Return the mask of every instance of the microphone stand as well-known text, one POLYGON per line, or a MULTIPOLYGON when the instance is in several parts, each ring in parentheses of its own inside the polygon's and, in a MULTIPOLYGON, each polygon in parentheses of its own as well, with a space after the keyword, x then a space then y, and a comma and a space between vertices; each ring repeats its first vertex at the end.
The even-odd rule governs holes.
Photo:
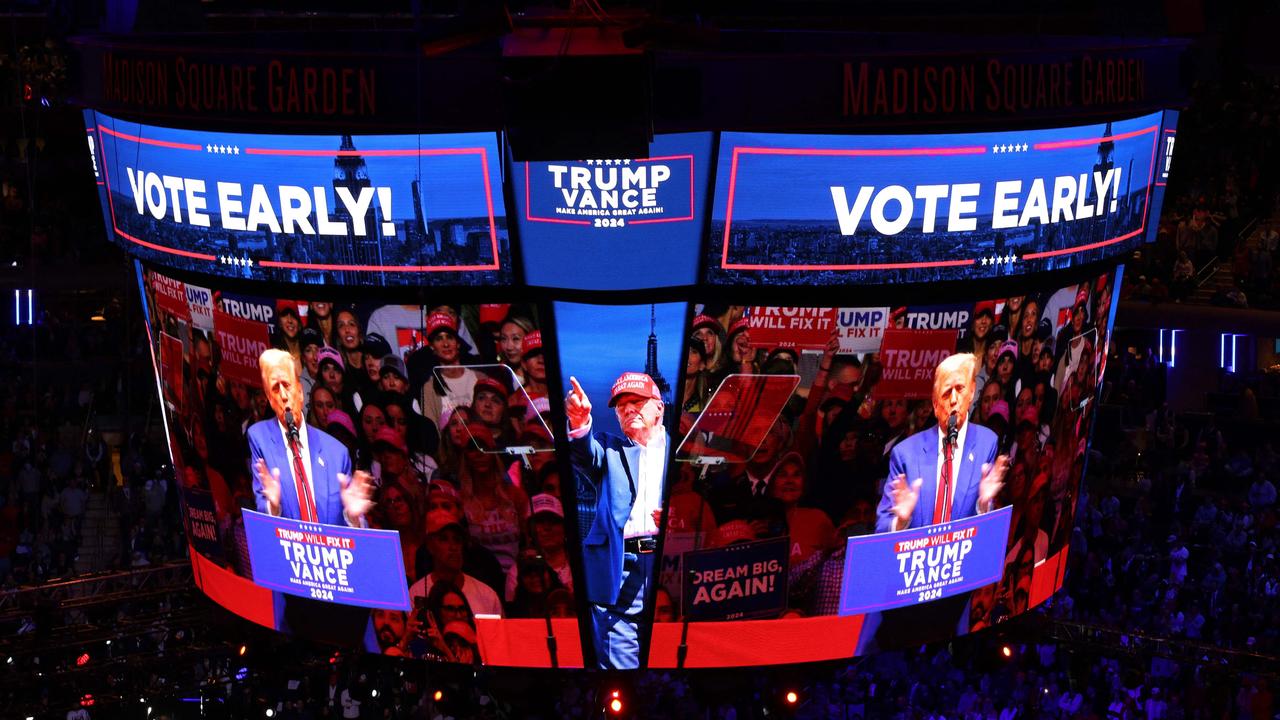
MULTIPOLYGON (((546 630, 546 641, 550 662, 551 669, 558 669, 558 651, 557 640, 554 633, 552 621, 551 609, 550 605, 546 601, 546 597, 549 593, 544 593, 543 604, 543 612, 546 630)), ((543 559, 540 554, 539 559, 543 559)))
MULTIPOLYGON (((680 642, 677 647, 677 655, 676 657, 678 670, 683 670, 688 651, 688 641, 689 619, 688 614, 684 614, 680 621, 682 625, 680 642)), ((685 572, 691 575, 691 571, 685 568, 685 572)))

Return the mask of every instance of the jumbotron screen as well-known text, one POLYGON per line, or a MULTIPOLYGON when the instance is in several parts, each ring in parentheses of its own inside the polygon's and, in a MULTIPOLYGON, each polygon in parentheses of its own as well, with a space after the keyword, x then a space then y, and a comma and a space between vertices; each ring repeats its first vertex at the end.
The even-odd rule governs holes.
POLYGON ((672 303, 649 305, 404 303, 402 297, 352 299, 301 285, 269 297, 203 284, 139 265, 160 388, 199 583, 217 602, 272 628, 336 644, 437 661, 550 666, 549 623, 558 667, 673 667, 687 620, 686 666, 733 666, 846 657, 913 645, 991 626, 1042 602, 1061 585, 1115 299, 1117 272, 1017 296, 875 307, 797 307, 672 303), (547 377, 547 355, 554 353, 563 377, 547 377), (790 646, 742 641, 792 637, 790 646), (631 619, 607 611, 626 599, 631 619), (631 574, 641 558, 644 582, 631 574))
POLYGON ((480 663, 485 632, 504 634, 503 622, 532 619, 542 640, 552 619, 562 638, 561 666, 582 665, 575 621, 574 579, 568 559, 561 478, 553 458, 541 315, 535 305, 341 301, 310 288, 271 297, 204 286, 149 269, 140 271, 170 446, 180 485, 197 581, 216 601, 271 628, 338 645, 438 661, 480 663))
POLYGON ((358 285, 467 285, 509 283, 511 278, 497 134, 481 132, 425 135, 280 135, 200 131, 159 127, 122 120, 87 109, 87 136, 109 239, 144 260, 196 272, 291 283, 340 283, 358 285))
POLYGON ((720 136, 715 191, 706 246, 707 282, 718 285, 749 284, 797 285, 914 282, 1008 276, 1066 268, 1100 260, 1154 239, 1173 150, 1177 113, 1168 111, 1092 125, 1033 130, 954 134, 857 136, 722 132, 720 136))
POLYGON ((1062 583, 1116 297, 1118 271, 1060 287, 1011 296, 968 298, 924 305, 890 303, 877 307, 771 307, 711 304, 693 306, 678 420, 684 438, 671 475, 651 667, 673 664, 679 617, 709 622, 748 619, 743 630, 770 650, 753 649, 751 644, 699 634, 703 656, 689 640, 690 663, 711 665, 779 662, 766 638, 800 632, 815 643, 785 656, 788 661, 829 658, 921 645, 994 625, 1045 601, 1062 583))

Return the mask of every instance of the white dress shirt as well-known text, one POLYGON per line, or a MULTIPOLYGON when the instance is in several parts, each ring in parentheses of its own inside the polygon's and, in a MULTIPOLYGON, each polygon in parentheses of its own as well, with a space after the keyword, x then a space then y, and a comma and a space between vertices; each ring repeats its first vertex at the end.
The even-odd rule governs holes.
POLYGON ((637 479, 636 496, 630 515, 623 529, 624 538, 652 536, 659 532, 653 516, 654 512, 661 509, 663 474, 665 466, 667 443, 665 429, 659 425, 652 431, 648 445, 636 445, 641 448, 639 458, 639 475, 637 479))
MULTIPOLYGON (((638 461, 638 474, 635 500, 623 531, 624 538, 653 536, 659 532, 653 517, 655 510, 661 510, 663 474, 665 464, 667 443, 665 429, 660 425, 653 430, 648 446, 633 442, 640 450, 638 461)), ((569 439, 578 439, 590 434, 593 422, 589 419, 585 425, 575 430, 569 429, 569 439)))

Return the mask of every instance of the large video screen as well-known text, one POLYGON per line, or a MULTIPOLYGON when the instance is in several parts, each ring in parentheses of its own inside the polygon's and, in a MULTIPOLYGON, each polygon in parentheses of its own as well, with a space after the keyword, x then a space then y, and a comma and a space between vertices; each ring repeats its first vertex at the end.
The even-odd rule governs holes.
POLYGON ((791 285, 916 282, 996 277, 1057 269, 1101 260, 1154 238, 1167 170, 1172 160, 1176 112, 1154 114, 1093 125, 1053 129, 940 135, 809 135, 724 132, 721 136, 707 252, 707 280, 715 284, 778 284, 791 285))
MULTIPOLYGON (((854 654, 910 647, 991 626, 1042 602, 1061 585, 1118 286, 1117 271, 1060 287, 1008 297, 970 297, 939 304, 871 307, 773 307, 709 304, 693 306, 682 387, 675 389, 682 417, 667 513, 654 631, 657 638, 662 623, 853 617, 854 654)), ((740 665, 775 662, 768 649, 739 645, 719 653, 713 664, 740 665)), ((838 645, 834 636, 813 641, 838 645)), ((654 655, 653 665, 671 662, 654 655)))
MULTIPOLYGON (((485 661, 485 634, 512 620, 529 619, 542 643, 552 622, 577 617, 563 503, 550 426, 540 308, 521 304, 453 304, 446 299, 404 305, 396 298, 339 301, 322 289, 298 286, 286 296, 250 295, 189 283, 149 268, 140 274, 174 464, 178 472, 191 549, 212 567, 199 581, 215 599, 274 628, 317 640, 389 654, 463 663, 485 661)), ((580 653, 575 623, 559 627, 562 667, 580 653)))
POLYGON ((265 135, 171 129, 124 121, 90 110, 85 112, 89 144, 109 238, 146 261, 204 273, 295 283, 331 283, 374 285, 461 285, 504 284, 511 278, 497 134, 492 132, 427 135, 265 135))
POLYGON ((511 162, 510 172, 526 282, 532 286, 596 290, 633 289, 690 285, 696 283, 711 158, 712 132, 659 135, 653 140, 647 159, 585 159, 554 162, 511 162))

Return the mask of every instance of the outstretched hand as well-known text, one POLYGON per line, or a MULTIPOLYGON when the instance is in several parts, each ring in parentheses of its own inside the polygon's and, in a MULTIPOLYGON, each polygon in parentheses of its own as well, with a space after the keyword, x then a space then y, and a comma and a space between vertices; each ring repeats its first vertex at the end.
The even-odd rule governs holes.
POLYGON ((280 515, 281 499, 280 472, 278 468, 268 469, 264 459, 258 458, 255 469, 263 495, 266 499, 268 504, 268 513, 273 516, 280 515))
POLYGON ((893 504, 892 511, 894 518, 894 530, 902 530, 909 526, 913 513, 919 497, 919 491, 923 483, 923 479, 917 479, 909 484, 906 475, 900 474, 892 483, 890 489, 893 504))
POLYGON ((1009 467, 1009 459, 1007 455, 1001 455, 996 458, 994 463, 984 463, 982 470, 982 478, 980 483, 978 507, 980 511, 986 512, 992 509, 995 499, 1003 487, 1005 475, 1009 467))
POLYGON ((575 377, 570 376, 572 387, 566 398, 565 407, 571 430, 576 430, 587 425, 590 421, 592 406, 587 395, 575 377))
POLYGON ((350 522, 357 525, 361 524, 361 519, 373 508, 372 495, 373 486, 371 474, 362 470, 357 470, 350 476, 340 473, 338 475, 342 504, 347 517, 350 522))

